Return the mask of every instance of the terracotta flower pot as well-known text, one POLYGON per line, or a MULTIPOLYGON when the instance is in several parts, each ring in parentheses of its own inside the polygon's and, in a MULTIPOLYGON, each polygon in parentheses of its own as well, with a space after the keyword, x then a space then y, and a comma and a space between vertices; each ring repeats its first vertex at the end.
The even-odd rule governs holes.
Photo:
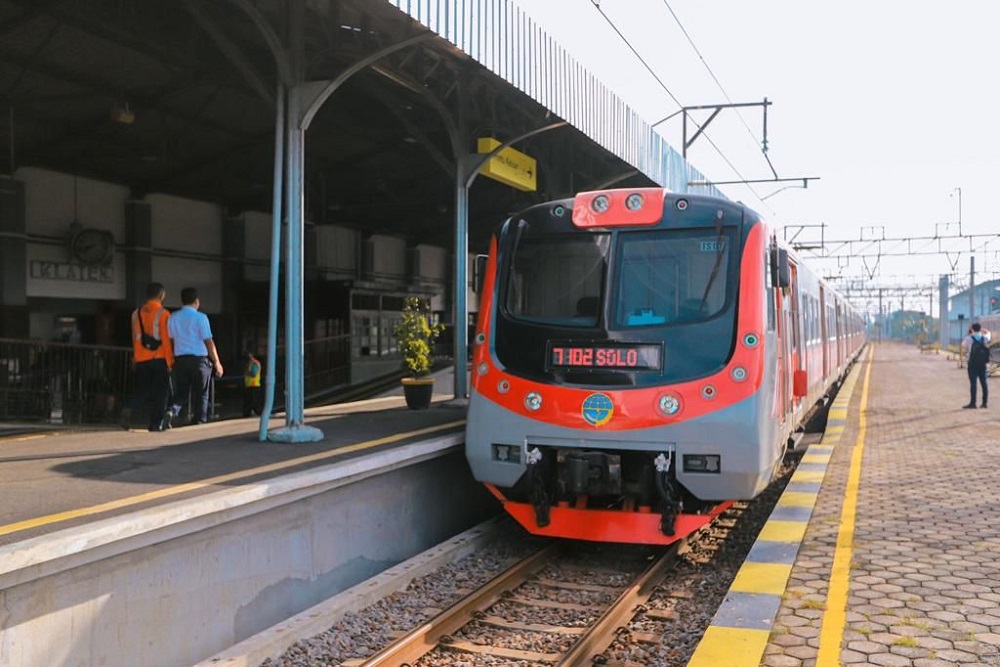
POLYGON ((427 409, 430 405, 433 393, 434 378, 430 377, 420 377, 418 378, 408 377, 401 380, 403 386, 404 394, 407 406, 411 409, 427 409))

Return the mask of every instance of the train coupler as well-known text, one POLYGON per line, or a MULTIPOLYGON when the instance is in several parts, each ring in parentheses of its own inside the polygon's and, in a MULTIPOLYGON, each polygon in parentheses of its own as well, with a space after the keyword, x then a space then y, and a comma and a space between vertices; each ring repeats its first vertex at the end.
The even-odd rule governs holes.
POLYGON ((540 450, 537 447, 528 451, 526 459, 530 486, 530 496, 531 504, 534 510, 537 527, 544 528, 550 524, 550 502, 545 489, 545 483, 540 464, 543 458, 540 450))
POLYGON ((675 526, 677 517, 683 508, 679 492, 670 476, 671 462, 671 455, 660 453, 654 461, 656 472, 656 486, 661 502, 661 515, 660 528, 662 533, 667 536, 675 535, 675 526))

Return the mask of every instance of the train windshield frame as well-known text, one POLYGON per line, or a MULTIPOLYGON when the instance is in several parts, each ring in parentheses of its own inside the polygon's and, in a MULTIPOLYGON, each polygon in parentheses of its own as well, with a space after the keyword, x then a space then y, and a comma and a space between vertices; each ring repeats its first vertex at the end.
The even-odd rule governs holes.
POLYGON ((727 225, 719 228, 708 227, 584 233, 534 233, 526 226, 520 229, 509 258, 502 299, 504 315, 524 323, 574 329, 602 326, 612 331, 625 331, 648 327, 673 326, 703 322, 719 315, 731 301, 734 269, 733 255, 739 256, 738 227, 727 225), (609 294, 612 298, 606 322, 604 310, 609 294))

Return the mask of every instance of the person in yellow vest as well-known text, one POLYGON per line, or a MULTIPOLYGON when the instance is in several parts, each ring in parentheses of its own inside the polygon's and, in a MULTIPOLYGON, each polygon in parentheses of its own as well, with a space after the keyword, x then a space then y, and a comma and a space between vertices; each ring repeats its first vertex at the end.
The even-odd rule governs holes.
POLYGON ((244 376, 243 405, 243 417, 248 417, 252 414, 260 415, 262 411, 262 404, 261 379, 262 367, 261 363, 253 354, 248 352, 245 357, 244 376))
POLYGON ((169 373, 174 362, 173 345, 168 333, 169 312, 163 304, 166 293, 163 284, 154 282, 147 285, 146 302, 131 314, 131 335, 133 354, 134 387, 129 409, 122 412, 122 425, 129 429, 132 421, 138 419, 141 412, 147 407, 148 431, 165 431, 162 419, 169 398, 169 373))

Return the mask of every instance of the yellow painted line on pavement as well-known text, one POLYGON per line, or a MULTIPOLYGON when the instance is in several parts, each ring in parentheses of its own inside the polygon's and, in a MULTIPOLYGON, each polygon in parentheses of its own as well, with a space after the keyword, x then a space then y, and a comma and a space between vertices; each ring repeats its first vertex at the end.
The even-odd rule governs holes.
POLYGON ((838 535, 831 572, 826 610, 822 621, 816 667, 837 667, 840 663, 841 646, 846 624, 846 616, 857 509, 857 504, 866 431, 866 413, 874 348, 870 348, 859 410, 859 431, 852 453, 838 535))
POLYGON ((713 626, 708 627, 696 652, 686 667, 757 667, 760 663, 760 658, 766 647, 770 632, 766 630, 713 626))
POLYGON ((149 501, 173 496, 214 485, 226 483, 301 465, 339 457, 350 453, 455 428, 464 424, 465 420, 460 420, 345 446, 331 451, 327 451, 205 479, 199 481, 162 488, 154 491, 91 506, 48 515, 0 526, 0 536, 102 513, 135 505, 149 501))
POLYGON ((803 463, 815 463, 819 464, 828 463, 833 455, 831 454, 808 454, 803 456, 800 462, 803 463))
POLYGON ((801 542, 809 522, 803 521, 792 521, 768 520, 764 525, 757 537, 758 540, 779 542, 796 543, 801 542))
POLYGON ((784 507, 790 507, 811 508, 816 504, 818 493, 800 492, 794 492, 786 490, 778 500, 777 506, 784 507))
POLYGON ((739 570, 730 587, 731 591, 759 594, 770 594, 779 596, 783 594, 792 568, 792 564, 765 563, 745 561, 739 570))

